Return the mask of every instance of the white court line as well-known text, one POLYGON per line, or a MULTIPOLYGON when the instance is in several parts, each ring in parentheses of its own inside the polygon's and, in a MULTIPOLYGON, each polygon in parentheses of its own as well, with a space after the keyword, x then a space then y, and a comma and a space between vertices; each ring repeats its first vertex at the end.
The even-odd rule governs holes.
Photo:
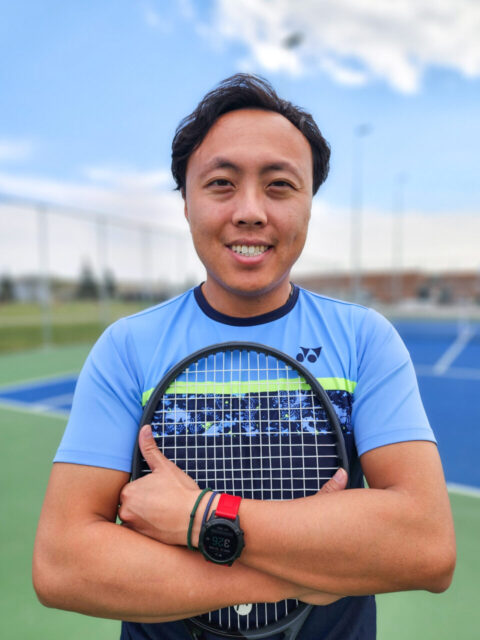
POLYGON ((66 381, 78 378, 78 371, 70 371, 62 373, 45 375, 19 381, 0 384, 0 392, 19 390, 21 390, 26 387, 39 387, 64 380, 66 381))
POLYGON ((462 328, 454 341, 447 349, 434 365, 433 367, 435 375, 443 375, 450 367, 450 366, 460 353, 463 351, 470 340, 475 335, 475 331, 469 326, 467 325, 462 328))
POLYGON ((28 404, 10 400, 0 399, 0 409, 4 409, 23 413, 27 413, 65 420, 68 418, 68 411, 52 411, 51 407, 39 404, 28 404))
POLYGON ((463 495, 471 497, 480 498, 480 488, 472 486, 455 483, 447 483, 447 487, 449 492, 451 493, 463 495))
POLYGON ((477 369, 465 367, 449 367, 444 373, 439 373, 435 368, 435 366, 427 365, 413 365, 418 377, 439 377, 459 379, 474 381, 480 381, 480 369, 477 369))
POLYGON ((48 399, 48 405, 52 408, 54 408, 67 402, 72 403, 73 397, 73 393, 71 392, 72 393, 68 393, 56 396, 50 396, 48 399))

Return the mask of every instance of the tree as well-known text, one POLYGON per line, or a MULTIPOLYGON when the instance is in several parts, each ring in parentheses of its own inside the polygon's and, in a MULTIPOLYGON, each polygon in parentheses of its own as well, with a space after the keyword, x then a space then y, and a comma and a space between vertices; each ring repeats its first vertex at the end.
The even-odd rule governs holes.
POLYGON ((12 302, 15 298, 15 293, 14 284, 13 280, 11 276, 5 273, 0 278, 0 302, 12 302))
POLYGON ((81 272, 77 290, 77 298, 82 299, 97 299, 98 297, 99 289, 98 284, 93 274, 91 267, 88 263, 84 263, 81 272))

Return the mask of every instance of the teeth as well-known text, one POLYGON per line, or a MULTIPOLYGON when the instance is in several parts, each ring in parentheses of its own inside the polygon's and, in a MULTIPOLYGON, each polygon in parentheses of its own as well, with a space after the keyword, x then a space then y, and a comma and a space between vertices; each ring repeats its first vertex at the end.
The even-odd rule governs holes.
POLYGON ((231 248, 235 253, 246 256, 255 256, 260 255, 265 252, 268 248, 268 246, 262 245, 254 245, 256 246, 250 245, 251 246, 243 245, 232 245, 231 248))

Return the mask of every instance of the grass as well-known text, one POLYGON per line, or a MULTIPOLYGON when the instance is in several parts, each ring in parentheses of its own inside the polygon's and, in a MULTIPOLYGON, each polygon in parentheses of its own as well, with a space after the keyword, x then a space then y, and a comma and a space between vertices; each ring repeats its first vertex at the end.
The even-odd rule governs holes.
POLYGON ((381 595, 377 597, 378 611, 378 640, 400 640, 406 638, 420 638, 424 640, 450 640, 455 637, 464 640, 477 640, 480 618, 478 577, 480 573, 480 556, 478 552, 478 542, 480 538, 480 499, 466 496, 451 494, 451 500, 457 539, 457 566, 451 587, 444 594, 433 594, 426 592, 411 592, 381 595))
POLYGON ((84 342, 93 342, 105 328, 111 322, 121 317, 135 313, 147 305, 136 302, 129 303, 117 301, 110 301, 102 305, 98 302, 82 301, 54 303, 48 315, 44 316, 40 306, 32 303, 0 303, 0 353, 11 352, 49 345, 78 344, 84 342))
POLYGON ((31 582, 31 560, 35 531, 53 457, 65 425, 64 421, 1 409, 0 414, 0 445, 2 453, 2 480, 0 486, 0 496, 2 507, 2 526, 0 530, 0 541, 2 570, 0 580, 1 597, 0 604, 0 638, 20 638, 24 640, 35 640, 39 638, 81 640, 87 637, 93 640, 113 640, 119 637, 119 622, 93 619, 77 614, 46 609, 38 603, 31 582))

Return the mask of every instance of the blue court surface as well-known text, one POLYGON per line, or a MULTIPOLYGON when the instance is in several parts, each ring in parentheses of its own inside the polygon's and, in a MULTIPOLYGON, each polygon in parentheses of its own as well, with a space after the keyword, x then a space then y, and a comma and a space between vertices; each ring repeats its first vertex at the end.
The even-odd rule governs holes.
POLYGON ((56 378, 49 378, 36 381, 8 386, 2 386, 0 389, 0 405, 15 408, 23 409, 38 413, 54 414, 60 416, 68 416, 71 407, 77 376, 75 375, 69 375, 56 378))
MULTIPOLYGON (((411 354, 417 373, 423 401, 437 439, 448 484, 480 490, 480 467, 478 463, 480 445, 480 324, 445 322, 409 321, 403 320, 394 323, 411 354)), ((76 379, 75 374, 60 377, 0 387, 0 405, 67 418, 71 405, 76 379)))

